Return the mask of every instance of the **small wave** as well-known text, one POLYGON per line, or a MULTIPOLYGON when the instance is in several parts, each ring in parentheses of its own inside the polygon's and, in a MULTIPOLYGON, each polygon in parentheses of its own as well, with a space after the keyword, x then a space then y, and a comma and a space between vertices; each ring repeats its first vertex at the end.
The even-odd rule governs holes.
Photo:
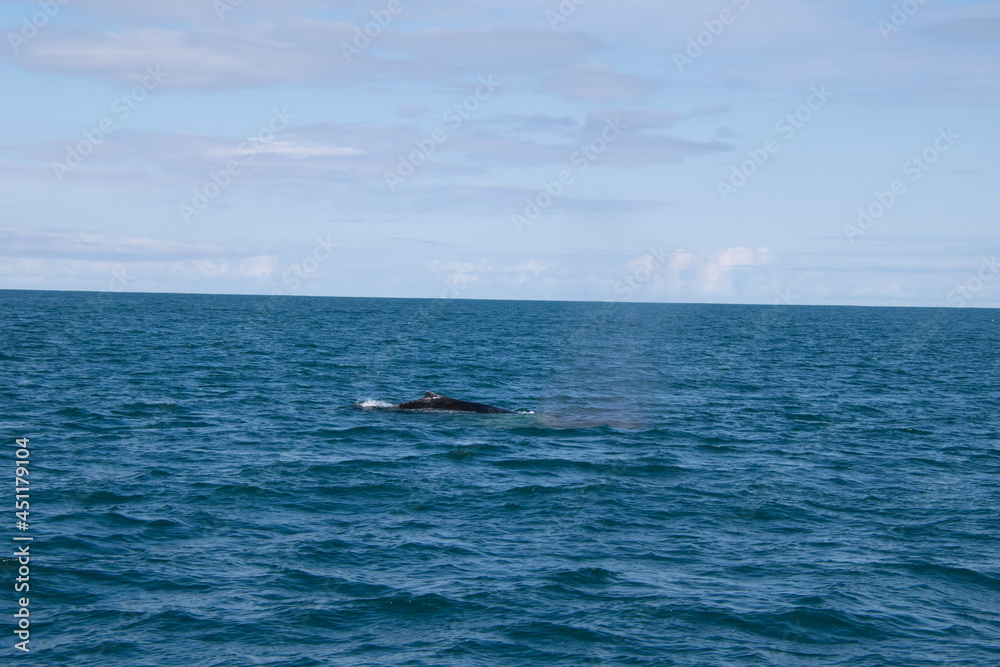
POLYGON ((571 570, 562 570, 548 576, 547 578, 560 583, 572 585, 597 586, 612 583, 620 577, 620 573, 608 570, 598 567, 590 567, 571 570))
POLYGON ((470 615, 481 611, 485 608, 476 602, 450 598, 436 593, 416 594, 401 591, 388 596, 371 599, 354 601, 354 609, 367 611, 374 614, 377 618, 406 616, 423 617, 428 618, 459 614, 470 615))
POLYGON ((356 403, 356 406, 363 409, 384 409, 397 407, 394 403, 376 399, 366 399, 356 403))

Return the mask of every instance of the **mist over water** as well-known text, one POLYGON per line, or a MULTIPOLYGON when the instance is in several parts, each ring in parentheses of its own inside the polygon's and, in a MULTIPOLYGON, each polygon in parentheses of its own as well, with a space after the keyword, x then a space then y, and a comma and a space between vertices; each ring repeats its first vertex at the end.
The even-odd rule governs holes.
MULTIPOLYGON (((17 292, 0 291, 0 411, 5 439, 32 438, 32 664, 37 665, 845 665, 991 665, 1000 661, 1000 311, 978 310, 510 302, 17 292), (495 415, 396 411, 381 409, 429 391, 531 414, 495 415)), ((12 585, 0 604, 14 612, 12 585)))

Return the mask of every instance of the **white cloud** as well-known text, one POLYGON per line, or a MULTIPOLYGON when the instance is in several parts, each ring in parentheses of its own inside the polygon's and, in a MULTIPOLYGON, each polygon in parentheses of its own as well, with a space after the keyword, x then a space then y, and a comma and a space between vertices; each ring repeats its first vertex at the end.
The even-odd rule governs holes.
MULTIPOLYGON (((258 283, 273 276, 279 259, 272 255, 253 254, 240 246, 182 242, 143 237, 111 236, 84 231, 7 229, 0 232, 1 278, 10 286, 62 289, 81 289, 123 291, 138 291, 144 287, 161 292, 171 280, 177 285, 191 285, 207 278, 227 281, 216 285, 216 289, 240 280, 250 280, 258 283)), ((212 291, 210 282, 201 284, 201 289, 212 291)))
POLYGON ((486 257, 475 263, 455 261, 443 262, 436 259, 431 261, 428 266, 432 272, 439 275, 443 273, 448 274, 443 277, 444 288, 441 295, 449 298, 467 296, 467 290, 472 286, 479 283, 482 275, 493 272, 494 268, 486 257))
POLYGON ((708 295, 731 294, 733 290, 733 278, 734 270, 740 267, 760 266, 768 262, 769 252, 767 248, 760 248, 756 251, 741 247, 737 247, 702 256, 698 265, 696 273, 697 287, 701 294, 708 295))
POLYGON ((714 298, 736 296, 744 285, 735 283, 739 269, 763 266, 769 262, 770 252, 767 248, 749 249, 741 247, 734 247, 715 252, 696 254, 679 249, 668 254, 665 259, 648 254, 634 260, 626 266, 631 276, 644 273, 654 277, 649 291, 654 295, 678 297, 689 297, 695 295, 714 298))
POLYGON ((852 289, 853 295, 867 300, 876 297, 887 297, 893 299, 899 299, 912 298, 914 294, 906 292, 898 282, 892 282, 887 285, 865 286, 852 289))
POLYGON ((536 259, 532 259, 515 267, 506 267, 503 269, 503 273, 528 273, 533 274, 536 276, 543 272, 552 268, 550 265, 540 264, 536 259))
POLYGON ((255 154, 269 154, 299 158, 322 157, 338 157, 362 154, 365 151, 352 147, 275 141, 268 144, 256 144, 252 147, 242 148, 219 148, 211 149, 205 152, 205 157, 209 159, 223 159, 240 158, 255 154))
POLYGON ((432 260, 429 265, 430 270, 435 273, 448 272, 468 273, 481 272, 490 272, 495 269, 486 258, 482 258, 479 262, 475 263, 469 262, 459 262, 457 261, 443 262, 439 260, 432 260))
POLYGON ((251 278, 262 278, 269 277, 274 274, 277 268, 277 257, 271 256, 256 256, 242 259, 236 272, 236 276, 251 278))
POLYGON ((534 259, 532 259, 513 267, 505 267, 502 271, 503 274, 514 274, 514 285, 523 285, 530 282, 537 282, 543 273, 552 269, 553 265, 543 264, 534 259))

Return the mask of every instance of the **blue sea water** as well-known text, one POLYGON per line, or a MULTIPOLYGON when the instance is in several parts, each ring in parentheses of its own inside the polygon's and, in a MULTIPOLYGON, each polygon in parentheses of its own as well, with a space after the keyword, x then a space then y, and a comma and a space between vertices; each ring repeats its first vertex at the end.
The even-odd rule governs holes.
POLYGON ((31 438, 31 654, 14 651, 15 570, 8 560, 1 571, 2 664, 63 666, 560 665, 999 665, 1000 656, 1000 311, 987 310, 509 302, 24 292, 0 291, 0 385, 4 462, 0 540, 14 544, 14 438, 31 438), (374 407, 421 397, 426 390, 518 410, 514 415, 405 412, 374 407))

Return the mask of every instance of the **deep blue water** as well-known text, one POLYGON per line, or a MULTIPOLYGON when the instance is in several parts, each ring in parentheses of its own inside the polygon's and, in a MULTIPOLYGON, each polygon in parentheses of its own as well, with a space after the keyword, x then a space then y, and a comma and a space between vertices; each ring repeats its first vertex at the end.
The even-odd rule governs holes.
POLYGON ((19 292, 0 292, 0 386, 4 447, 0 538, 12 545, 14 438, 31 437, 32 653, 13 651, 14 571, 7 563, 2 573, 2 664, 96 666, 397 665, 1000 665, 1000 310, 983 310, 492 302, 19 292), (405 412, 357 406, 417 399, 427 390, 533 414, 490 415, 405 412))

